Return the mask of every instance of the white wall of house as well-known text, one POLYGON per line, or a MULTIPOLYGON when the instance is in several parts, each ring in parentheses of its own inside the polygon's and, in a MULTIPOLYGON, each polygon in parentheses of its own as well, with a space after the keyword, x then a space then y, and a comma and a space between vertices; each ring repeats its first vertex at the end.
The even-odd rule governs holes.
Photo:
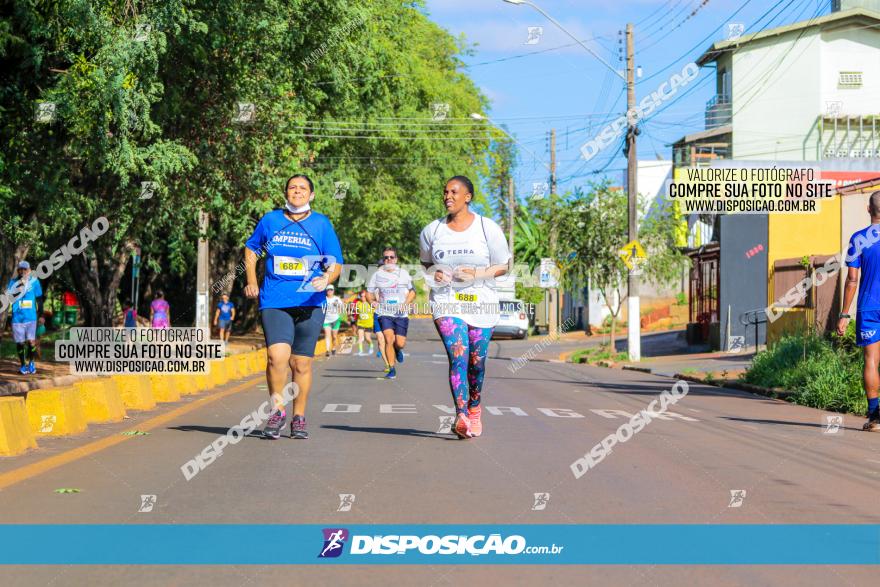
POLYGON ((747 159, 788 161, 805 159, 803 142, 821 111, 820 70, 821 39, 818 30, 806 31, 797 43, 798 32, 762 39, 746 45, 733 54, 732 91, 733 159, 747 159))
MULTIPOLYGON (((672 160, 639 160, 637 170, 637 188, 640 195, 647 204, 645 210, 639 210, 641 219, 646 215, 650 216, 655 210, 662 210, 668 201, 666 197, 666 181, 672 178, 672 160)), ((622 182, 625 186, 626 177, 624 172, 622 182)))
POLYGON ((856 115, 880 114, 880 26, 873 29, 858 28, 865 25, 856 25, 840 30, 822 32, 821 69, 822 73, 820 77, 821 113, 825 110, 827 102, 841 102, 841 114, 856 115), (838 88, 838 75, 840 71, 855 71, 862 72, 863 87, 857 89, 838 88))
POLYGON ((733 55, 732 107, 733 115, 733 158, 738 160, 799 161, 817 158, 817 117, 828 112, 834 102, 839 102, 840 114, 865 115, 880 114, 880 27, 868 28, 862 23, 854 23, 833 30, 803 29, 759 40, 739 48, 733 55), (862 72, 862 87, 855 89, 840 88, 838 83, 841 70, 862 72))

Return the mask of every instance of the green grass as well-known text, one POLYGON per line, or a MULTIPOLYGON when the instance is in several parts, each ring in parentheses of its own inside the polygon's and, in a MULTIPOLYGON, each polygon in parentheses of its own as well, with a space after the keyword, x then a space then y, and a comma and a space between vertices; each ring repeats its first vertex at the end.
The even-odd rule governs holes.
POLYGON ((571 357, 571 362, 576 363, 594 363, 600 361, 605 361, 610 360, 616 362, 622 362, 628 359, 627 353, 612 353, 610 347, 604 346, 599 346, 586 349, 582 349, 574 352, 571 357))
POLYGON ((866 402, 862 386, 862 376, 863 360, 861 350, 855 344, 854 325, 852 321, 845 337, 835 335, 825 338, 814 335, 794 335, 785 337, 768 349, 757 354, 750 368, 742 377, 745 382, 765 387, 774 387, 796 392, 789 400, 802 405, 834 411, 865 414, 866 402))

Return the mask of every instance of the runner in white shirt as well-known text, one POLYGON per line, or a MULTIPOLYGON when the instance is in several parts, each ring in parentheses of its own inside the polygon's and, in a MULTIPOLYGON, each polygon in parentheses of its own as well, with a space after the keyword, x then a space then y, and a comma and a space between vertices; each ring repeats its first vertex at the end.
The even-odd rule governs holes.
POLYGON ((445 218, 434 221, 423 229, 420 239, 420 260, 428 272, 426 280, 432 288, 430 296, 434 321, 445 347, 450 364, 449 377, 456 413, 453 429, 460 438, 480 436, 482 432, 480 398, 485 370, 485 361, 493 329, 499 319, 498 297, 494 287, 494 278, 508 273, 511 255, 503 232, 498 223, 469 211, 474 189, 470 179, 457 175, 446 183, 444 201, 448 213, 445 218))
POLYGON ((325 335, 325 342, 326 356, 335 355, 335 350, 338 343, 338 335, 341 324, 341 315, 344 310, 344 305, 340 297, 335 296, 335 289, 333 285, 329 285, 326 289, 325 310, 325 314, 323 326, 325 335))
POLYGON ((395 362, 404 363, 404 350, 409 321, 408 314, 410 305, 416 295, 411 276, 397 265, 398 257, 394 247, 385 247, 383 254, 383 267, 372 275, 367 285, 367 298, 370 303, 379 302, 376 315, 382 335, 385 340, 385 359, 390 369, 384 378, 391 379, 396 378, 395 362))

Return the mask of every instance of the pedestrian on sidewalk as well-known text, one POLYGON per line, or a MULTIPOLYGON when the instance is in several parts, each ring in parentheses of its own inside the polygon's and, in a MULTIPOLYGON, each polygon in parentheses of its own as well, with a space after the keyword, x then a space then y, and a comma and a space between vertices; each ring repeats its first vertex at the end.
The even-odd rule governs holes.
POLYGON ((133 308, 132 303, 129 299, 126 299, 123 304, 123 328, 137 328, 137 313, 135 308, 133 308))
POLYGON ((228 294, 224 293, 221 297, 221 301, 217 305, 213 322, 218 328, 219 332, 219 339, 228 342, 231 332, 231 325, 235 318, 236 312, 235 305, 230 300, 228 294))
POLYGON ((272 211, 263 216, 246 244, 245 261, 247 280, 245 295, 250 298, 259 297, 261 317, 268 355, 267 380, 273 411, 263 431, 265 438, 278 439, 286 419, 286 408, 282 393, 290 372, 299 391, 293 402, 293 415, 291 421, 291 439, 307 439, 305 412, 312 381, 312 365, 315 347, 324 321, 324 291, 340 274, 343 261, 339 240, 330 221, 326 216, 311 210, 310 203, 315 199, 314 184, 306 174, 295 174, 284 183, 285 208, 272 211), (261 288, 258 284, 257 273, 258 253, 265 251, 265 274, 261 288))
POLYGON ((8 297, 15 300, 12 306, 11 325, 20 365, 19 373, 23 375, 36 373, 35 360, 38 316, 42 313, 39 300, 43 296, 42 287, 37 277, 31 275, 30 265, 25 259, 18 264, 17 271, 18 275, 9 281, 5 292, 8 297))
POLYGON ((492 332, 500 319, 499 300, 494 288, 494 278, 508 273, 511 256, 505 235, 497 223, 471 211, 469 205, 474 196, 473 184, 466 176, 455 176, 446 183, 443 200, 447 211, 446 217, 433 221, 422 230, 420 238, 420 260, 428 272, 428 282, 431 287, 430 299, 434 322, 445 348, 449 362, 449 383, 456 412, 453 430, 461 438, 480 436, 482 432, 480 400, 485 371, 485 363, 492 332))
POLYGON ((870 196, 867 210, 871 220, 871 224, 853 234, 850 238, 846 261, 848 269, 844 291, 844 298, 837 329, 839 335, 844 335, 850 318, 849 310, 858 290, 856 325, 856 344, 863 348, 864 361, 863 376, 863 383, 868 405, 868 420, 862 428, 867 431, 880 431, 880 401, 877 396, 880 385, 880 374, 877 369, 880 364, 880 245, 876 244, 880 237, 880 191, 875 191, 870 196))
POLYGON ((170 328, 170 304, 164 298, 164 292, 161 290, 157 290, 156 295, 150 306, 150 317, 152 329, 165 329, 170 328))

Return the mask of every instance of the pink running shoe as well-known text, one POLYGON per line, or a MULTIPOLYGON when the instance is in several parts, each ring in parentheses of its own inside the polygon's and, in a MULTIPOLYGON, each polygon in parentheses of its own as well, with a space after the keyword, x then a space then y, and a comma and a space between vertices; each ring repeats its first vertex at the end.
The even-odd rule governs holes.
POLYGON ((461 413, 457 413, 453 426, 453 431, 462 439, 474 437, 472 433, 470 419, 461 413))
POLYGON ((474 407, 468 407, 470 425, 473 438, 474 437, 478 437, 482 434, 481 411, 481 406, 474 407))

